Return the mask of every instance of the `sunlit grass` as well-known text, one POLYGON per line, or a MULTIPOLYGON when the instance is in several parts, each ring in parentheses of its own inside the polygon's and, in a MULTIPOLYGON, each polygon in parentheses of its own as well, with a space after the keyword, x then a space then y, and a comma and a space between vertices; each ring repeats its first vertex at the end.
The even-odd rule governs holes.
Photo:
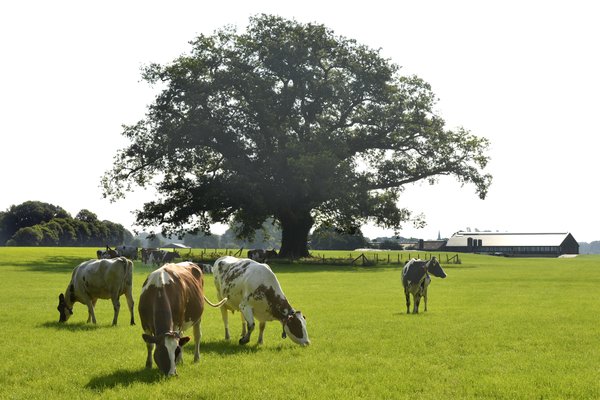
MULTIPOLYGON (((449 277, 444 280, 434 278, 430 287, 429 312, 416 315, 406 315, 399 266, 372 267, 287 264, 272 265, 290 302, 307 316, 312 345, 304 349, 281 337, 280 323, 267 323, 264 346, 256 346, 256 334, 247 347, 237 346, 237 339, 226 343, 219 310, 206 308, 202 324, 201 362, 193 365, 193 346, 186 347, 184 364, 178 368, 179 377, 164 379, 156 369, 145 370, 145 350, 136 310, 136 327, 128 326, 128 312, 122 308, 118 326, 112 328, 112 307, 109 300, 97 302, 97 326, 86 324, 87 312, 79 302, 68 324, 58 324, 58 294, 66 288, 72 269, 79 261, 93 257, 95 249, 0 248, 0 270, 3 285, 0 291, 0 325, 3 339, 0 345, 0 399, 32 399, 95 398, 120 399, 177 398, 190 399, 327 399, 331 398, 408 399, 484 398, 509 399, 589 399, 600 398, 599 308, 600 257, 584 256, 573 259, 509 259, 464 254, 461 265, 443 265, 449 277)), ((135 263, 134 300, 138 300, 142 282, 152 268, 135 263)), ((209 299, 217 299, 211 275, 206 275, 206 292, 209 299)), ((239 313, 229 319, 235 337, 241 329, 239 313)))

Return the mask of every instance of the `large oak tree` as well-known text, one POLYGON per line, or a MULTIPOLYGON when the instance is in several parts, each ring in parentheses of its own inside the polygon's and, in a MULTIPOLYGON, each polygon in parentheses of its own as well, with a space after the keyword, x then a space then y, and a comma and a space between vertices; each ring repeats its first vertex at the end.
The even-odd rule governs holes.
POLYGON ((252 17, 245 33, 226 27, 209 36, 201 35, 191 42, 191 51, 166 65, 150 64, 143 69, 143 79, 161 89, 144 118, 134 125, 125 126, 123 133, 132 143, 117 153, 114 166, 102 179, 104 195, 115 200, 139 186, 155 186, 160 196, 137 210, 137 223, 143 226, 161 226, 164 232, 209 231, 211 222, 235 223, 241 236, 251 235, 270 216, 282 227, 281 255, 295 257, 308 255, 307 236, 315 223, 328 225, 350 232, 367 222, 396 229, 412 218, 409 210, 399 206, 399 196, 406 184, 423 180, 434 183, 439 176, 452 175, 462 183, 473 183, 481 199, 485 196, 492 177, 483 172, 487 162, 488 141, 461 128, 449 130, 434 109, 436 99, 427 83, 415 76, 401 76, 397 66, 374 50, 349 39, 337 36, 323 25, 306 24, 267 15, 252 17))

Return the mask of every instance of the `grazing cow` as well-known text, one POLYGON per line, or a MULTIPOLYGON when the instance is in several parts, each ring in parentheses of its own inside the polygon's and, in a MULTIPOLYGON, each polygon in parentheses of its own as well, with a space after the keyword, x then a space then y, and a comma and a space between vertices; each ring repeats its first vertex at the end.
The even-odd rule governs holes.
POLYGON ((70 282, 65 293, 59 295, 59 304, 57 308, 60 314, 59 322, 66 322, 73 313, 73 305, 77 301, 88 306, 88 324, 91 320, 95 325, 96 321, 94 310, 97 299, 111 299, 114 307, 114 316, 112 324, 116 326, 120 307, 119 296, 125 294, 131 315, 130 325, 134 325, 134 303, 132 295, 132 284, 133 262, 123 257, 112 259, 91 260, 83 262, 74 268, 70 282))
POLYGON ((130 246, 120 245, 122 246, 117 246, 115 249, 119 256, 123 256, 132 260, 137 260, 138 254, 138 248, 134 246, 130 246))
POLYGON ((249 259, 240 259, 230 256, 225 256, 216 260, 212 270, 219 299, 228 299, 221 311, 225 329, 225 340, 230 339, 227 309, 231 311, 240 310, 242 315, 242 336, 238 343, 243 344, 249 343, 251 334, 255 327, 254 318, 260 321, 258 343, 262 344, 266 321, 279 320, 283 327, 282 339, 288 336, 296 343, 302 345, 310 344, 307 332, 305 319, 301 312, 294 310, 286 298, 275 275, 268 265, 259 263, 249 259))
POLYGON ((176 251, 166 252, 168 251, 163 251, 162 258, 161 262, 164 264, 173 262, 176 258, 181 258, 178 252, 176 251))
POLYGON ((429 273, 434 276, 441 278, 445 278, 447 276, 435 256, 434 257, 428 261, 412 259, 407 262, 403 268, 402 275, 402 281, 405 293, 407 310, 407 313, 410 313, 410 294, 412 294, 414 303, 413 310, 413 314, 417 314, 421 297, 424 297, 425 306, 424 310, 427 311, 427 290, 431 280, 429 273))
POLYGON ((145 264, 149 264, 149 258, 151 254, 153 251, 157 251, 159 249, 153 248, 142 248, 141 250, 141 254, 142 262, 145 264))
POLYGON ((147 346, 146 368, 152 368, 152 353, 155 346, 153 358, 160 370, 166 375, 176 375, 176 364, 182 362, 182 346, 189 341, 189 337, 182 337, 182 332, 191 326, 193 327, 195 345, 194 362, 199 362, 199 345, 201 337, 200 324, 205 302, 214 307, 220 307, 226 299, 217 304, 213 304, 204 296, 203 287, 203 275, 201 269, 189 261, 176 264, 167 264, 149 274, 143 285, 139 303, 139 315, 144 332, 142 336, 147 346))
POLYGON ((97 253, 97 259, 110 259, 115 258, 119 256, 118 252, 116 250, 112 249, 108 246, 107 245, 105 250, 97 250, 96 255, 97 253))
POLYGON ((147 253, 145 259, 143 257, 143 262, 146 264, 152 264, 156 267, 164 264, 173 262, 175 258, 180 258, 179 252, 174 251, 156 250, 152 250, 147 253))
POLYGON ((247 255, 249 259, 263 263, 267 262, 268 259, 272 258, 277 257, 277 253, 274 249, 270 250, 258 249, 254 249, 252 250, 248 250, 247 255))

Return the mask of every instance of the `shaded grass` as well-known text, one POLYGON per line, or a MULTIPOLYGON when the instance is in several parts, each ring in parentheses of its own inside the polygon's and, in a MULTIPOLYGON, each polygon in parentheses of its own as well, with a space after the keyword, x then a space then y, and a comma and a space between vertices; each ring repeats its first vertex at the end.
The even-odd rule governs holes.
MULTIPOLYGON (((95 249, 0 248, 0 269, 4 284, 0 294, 0 323, 4 339, 0 347, 0 398, 23 399, 86 398, 131 399, 161 398, 208 399, 284 398, 289 399, 362 398, 377 399, 398 398, 583 399, 600 398, 600 353, 598 345, 600 298, 596 293, 600 279, 600 257, 584 256, 573 259, 509 259, 465 254, 461 266, 444 266, 449 278, 432 280, 428 313, 406 315, 398 266, 356 267, 301 265, 273 265, 291 305, 306 314, 312 345, 303 349, 282 338, 279 323, 267 323, 264 346, 256 346, 256 333, 247 347, 238 346, 236 338, 241 329, 239 314, 230 317, 233 341, 224 342, 220 311, 208 307, 204 314, 200 364, 193 364, 193 345, 184 347, 184 365, 178 367, 179 377, 167 380, 155 369, 144 369, 146 351, 136 310, 136 326, 130 327, 127 308, 122 306, 118 327, 111 327, 112 307, 109 300, 97 302, 98 326, 86 324, 87 310, 78 303, 68 324, 58 324, 57 296, 67 286, 72 268, 95 253, 95 249)), ((137 302, 143 281, 151 268, 135 263, 134 298, 137 302)), ((205 284, 208 298, 217 299, 211 275, 207 275, 205 284)))

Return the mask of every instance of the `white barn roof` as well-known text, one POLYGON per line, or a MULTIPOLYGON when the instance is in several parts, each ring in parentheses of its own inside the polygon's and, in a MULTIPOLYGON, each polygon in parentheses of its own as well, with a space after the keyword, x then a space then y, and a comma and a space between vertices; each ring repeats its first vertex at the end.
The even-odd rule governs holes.
POLYGON ((468 238, 481 240, 481 246, 560 246, 570 234, 568 233, 504 233, 482 232, 457 232, 447 241, 447 247, 463 247, 468 246, 468 238))

